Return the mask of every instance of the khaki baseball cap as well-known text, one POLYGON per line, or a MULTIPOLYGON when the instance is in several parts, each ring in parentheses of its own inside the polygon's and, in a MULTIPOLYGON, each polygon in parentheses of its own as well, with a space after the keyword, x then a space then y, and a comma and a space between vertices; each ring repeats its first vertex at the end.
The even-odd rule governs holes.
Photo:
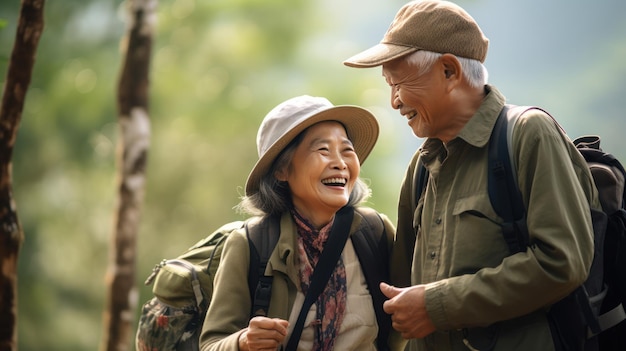
POLYGON ((281 152, 286 148, 293 139, 307 128, 322 121, 338 121, 345 127, 348 137, 351 141, 361 164, 365 161, 376 143, 379 133, 379 125, 374 115, 364 108, 352 105, 333 105, 327 98, 302 95, 287 100, 275 107, 266 115, 259 128, 257 136, 257 146, 259 158, 248 177, 246 184, 246 195, 250 196, 258 192, 261 179, 271 168, 273 163, 281 152))
POLYGON ((344 65, 360 68, 379 66, 387 62, 419 50, 425 50, 440 53, 450 53, 460 57, 478 60, 484 62, 487 55, 489 41, 485 36, 475 20, 461 7, 449 1, 427 0, 429 1, 412 1, 404 5, 398 12, 380 43, 344 61, 344 65))

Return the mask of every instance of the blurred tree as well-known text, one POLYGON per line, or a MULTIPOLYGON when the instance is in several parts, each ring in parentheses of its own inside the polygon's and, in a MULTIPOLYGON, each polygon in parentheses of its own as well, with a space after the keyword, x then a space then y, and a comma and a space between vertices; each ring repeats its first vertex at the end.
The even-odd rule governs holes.
POLYGON ((110 248, 111 254, 107 276, 108 290, 108 301, 104 314, 104 323, 105 331, 101 346, 101 350, 116 351, 132 349, 131 337, 137 298, 135 279, 136 246, 145 188, 146 166, 150 142, 150 123, 148 111, 149 91, 149 71, 157 4, 157 0, 132 0, 125 3, 128 14, 128 33, 122 42, 125 57, 118 88, 118 112, 120 135, 118 142, 118 207, 115 219, 115 225, 110 248))
POLYGON ((0 110, 0 322, 0 351, 17 350, 17 318, 18 314, 17 301, 17 265, 19 252, 23 238, 23 230, 19 220, 12 193, 12 158, 14 145, 32 73, 39 40, 44 26, 43 12, 45 0, 22 0, 18 24, 12 53, 9 64, 0 110))

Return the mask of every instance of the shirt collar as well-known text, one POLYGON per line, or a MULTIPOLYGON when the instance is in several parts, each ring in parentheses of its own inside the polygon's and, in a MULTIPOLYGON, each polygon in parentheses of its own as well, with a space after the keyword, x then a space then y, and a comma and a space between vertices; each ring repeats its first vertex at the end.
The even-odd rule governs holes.
POLYGON ((476 147, 484 147, 488 142, 498 116, 506 101, 505 97, 494 87, 489 85, 485 85, 485 89, 486 95, 480 107, 459 133, 457 137, 476 147))
MULTIPOLYGON (((493 86, 489 85, 485 85, 485 89, 486 95, 477 111, 462 129, 453 141, 459 139, 463 140, 467 143, 476 147, 484 147, 488 142, 498 116, 507 99, 493 86)), ((428 138, 422 145, 420 152, 426 165, 430 163, 436 158, 440 156, 446 147, 439 139, 433 138, 428 138)))

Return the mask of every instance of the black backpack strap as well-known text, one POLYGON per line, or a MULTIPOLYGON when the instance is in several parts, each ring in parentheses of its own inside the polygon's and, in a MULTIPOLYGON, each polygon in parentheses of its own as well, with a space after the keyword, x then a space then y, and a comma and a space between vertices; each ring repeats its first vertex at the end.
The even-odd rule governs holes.
POLYGON ((488 192, 492 206, 498 215, 504 219, 504 223, 502 227, 505 240, 509 247, 511 254, 524 251, 529 244, 529 235, 526 220, 526 211, 518 185, 516 171, 512 161, 513 151, 511 146, 514 126, 521 115, 532 109, 541 111, 550 117, 558 129, 564 132, 563 129, 553 116, 541 108, 533 106, 518 106, 506 104, 501 110, 491 135, 488 147, 488 192))
POLYGON ((311 276, 311 281, 298 317, 291 335, 289 339, 285 350, 290 351, 296 350, 300 339, 306 316, 311 306, 315 302, 326 286, 331 275, 344 248, 350 231, 350 227, 353 219, 354 211, 353 207, 346 206, 338 210, 327 241, 311 276))
POLYGON ((268 311, 271 298, 271 292, 273 275, 265 275, 265 270, 270 257, 278 241, 280 234, 280 218, 276 216, 271 217, 264 217, 259 220, 251 220, 246 222, 246 231, 250 248, 250 265, 248 275, 248 281, 252 303, 251 316, 267 316, 268 311))
POLYGON ((388 340, 391 326, 391 316, 383 311, 383 304, 387 299, 380 289, 380 282, 389 282, 389 255, 387 239, 384 224, 379 214, 371 208, 358 208, 357 212, 361 214, 363 219, 359 228, 351 237, 354 248, 361 265, 372 298, 379 330, 377 338, 377 349, 381 351, 389 350, 388 340))
POLYGON ((528 109, 521 110, 505 104, 499 115, 491 135, 488 147, 488 193, 493 208, 499 216, 503 218, 504 222, 502 226, 503 235, 511 254, 526 250, 529 242, 529 236, 526 221, 526 211, 519 188, 515 171, 511 161, 510 142, 513 127, 518 117, 528 109))

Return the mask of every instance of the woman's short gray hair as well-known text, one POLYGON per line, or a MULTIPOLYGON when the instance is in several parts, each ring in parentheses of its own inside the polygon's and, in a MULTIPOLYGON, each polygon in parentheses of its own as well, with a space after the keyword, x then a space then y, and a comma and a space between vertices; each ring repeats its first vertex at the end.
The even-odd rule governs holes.
MULTIPOLYGON (((485 66, 480 61, 456 56, 462 67, 464 75, 467 80, 469 85, 475 88, 483 87, 488 81, 488 72, 485 66)), ((428 71, 437 59, 443 54, 434 52, 422 50, 417 51, 408 55, 406 59, 417 71, 428 71)))
MULTIPOLYGON (((302 140, 307 130, 304 130, 281 152, 267 173, 260 178, 259 191, 249 196, 243 196, 240 203, 236 207, 238 212, 246 214, 263 216, 264 215, 278 215, 293 210, 293 205, 290 190, 287 182, 278 180, 275 176, 276 172, 290 165, 296 149, 302 140)), ((367 184, 359 177, 356 181, 348 201, 348 206, 355 206, 367 200, 371 195, 371 190, 367 184)))

